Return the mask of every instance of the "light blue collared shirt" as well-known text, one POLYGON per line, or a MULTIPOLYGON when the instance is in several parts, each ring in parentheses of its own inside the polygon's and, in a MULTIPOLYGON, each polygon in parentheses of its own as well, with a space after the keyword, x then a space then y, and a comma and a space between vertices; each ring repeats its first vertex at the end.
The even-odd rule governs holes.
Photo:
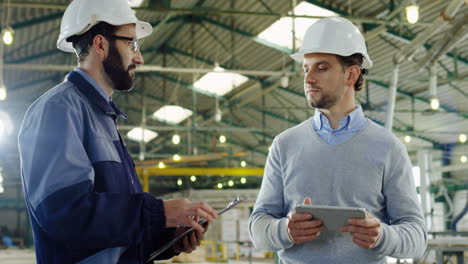
POLYGON ((111 101, 111 97, 107 96, 107 95, 102 87, 93 79, 92 79, 90 75, 81 69, 79 68, 75 68, 74 71, 78 72, 81 76, 93 86, 99 93, 101 95, 105 98, 108 103, 111 101))
POLYGON ((330 123, 327 117, 316 108, 315 113, 313 120, 313 127, 316 132, 321 139, 331 146, 335 146, 342 143, 346 141, 361 131, 364 127, 367 121, 362 110, 361 106, 357 106, 354 110, 341 120, 340 121, 339 127, 335 130, 331 128, 330 123))

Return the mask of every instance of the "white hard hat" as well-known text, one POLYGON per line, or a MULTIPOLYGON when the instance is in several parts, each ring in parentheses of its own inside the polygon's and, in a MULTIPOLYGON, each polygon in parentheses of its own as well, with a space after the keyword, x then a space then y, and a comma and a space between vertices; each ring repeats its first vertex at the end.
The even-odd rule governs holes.
POLYGON ((304 54, 315 53, 325 53, 336 54, 342 56, 349 56, 355 53, 360 53, 363 57, 363 63, 361 67, 367 69, 372 67, 372 62, 367 52, 366 46, 364 38, 358 28, 347 19, 340 17, 328 17, 319 20, 310 26, 305 33, 303 44, 299 51, 291 55, 294 60, 300 63, 303 63, 304 54))
POLYGON ((112 25, 117 26, 129 24, 135 24, 137 37, 139 39, 147 36, 152 33, 152 27, 149 23, 143 22, 138 20, 129 5, 128 0, 73 0, 67 8, 62 18, 60 34, 57 43, 57 47, 61 50, 68 52, 74 52, 74 50, 71 42, 67 42, 67 38, 85 33, 93 26, 100 22, 105 22, 112 25))

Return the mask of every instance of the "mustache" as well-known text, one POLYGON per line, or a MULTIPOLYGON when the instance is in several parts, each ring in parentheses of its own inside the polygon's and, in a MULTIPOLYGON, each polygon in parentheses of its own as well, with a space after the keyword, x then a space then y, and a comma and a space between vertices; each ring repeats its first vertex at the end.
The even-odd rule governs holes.
POLYGON ((308 90, 313 90, 311 89, 318 90, 322 90, 322 88, 318 86, 312 85, 308 85, 306 82, 305 84, 305 89, 308 90))

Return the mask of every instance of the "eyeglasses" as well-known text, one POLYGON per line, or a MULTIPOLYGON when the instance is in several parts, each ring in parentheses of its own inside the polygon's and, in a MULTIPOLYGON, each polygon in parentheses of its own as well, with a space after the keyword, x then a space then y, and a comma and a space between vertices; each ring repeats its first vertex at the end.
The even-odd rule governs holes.
POLYGON ((130 44, 130 48, 134 53, 138 52, 140 46, 139 43, 138 39, 134 38, 125 37, 123 36, 111 35, 107 37, 110 37, 114 39, 117 39, 122 40, 131 41, 130 44))

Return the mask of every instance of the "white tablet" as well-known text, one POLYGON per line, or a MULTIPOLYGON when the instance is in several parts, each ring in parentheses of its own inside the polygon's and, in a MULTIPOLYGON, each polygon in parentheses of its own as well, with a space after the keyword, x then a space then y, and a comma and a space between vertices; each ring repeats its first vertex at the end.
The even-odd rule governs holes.
POLYGON ((365 210, 364 208, 352 207, 327 206, 300 204, 295 209, 297 213, 302 213, 311 214, 313 217, 313 219, 320 219, 323 223, 326 230, 334 231, 338 231, 341 226, 349 225, 348 219, 353 218, 358 218, 362 219, 366 217, 365 210))

